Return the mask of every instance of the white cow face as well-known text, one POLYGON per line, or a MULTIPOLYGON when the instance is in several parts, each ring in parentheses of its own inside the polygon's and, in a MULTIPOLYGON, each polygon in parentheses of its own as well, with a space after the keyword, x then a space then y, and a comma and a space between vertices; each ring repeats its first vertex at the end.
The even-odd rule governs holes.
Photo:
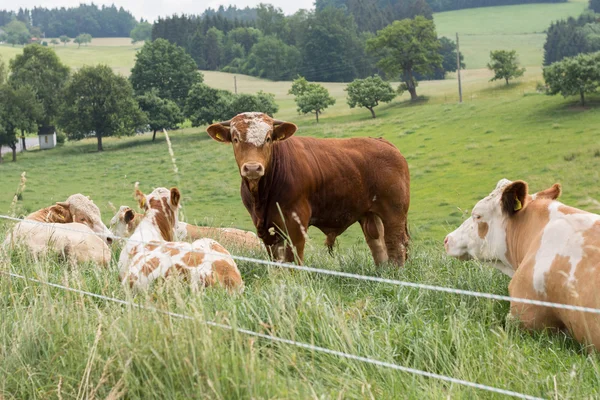
POLYGON ((501 179, 495 189, 486 197, 478 202, 473 209, 471 215, 461 226, 446 237, 444 243, 447 254, 460 259, 469 259, 473 258, 481 260, 492 261, 499 260, 508 265, 506 257, 506 220, 509 215, 504 211, 506 207, 511 207, 515 210, 521 209, 527 195, 527 188, 523 181, 512 182, 506 179, 501 179), (505 204, 510 197, 510 204, 505 204))
POLYGON ((110 229, 113 234, 118 237, 122 238, 131 236, 133 230, 131 224, 135 217, 135 213, 130 207, 126 206, 121 206, 119 210, 111 220, 110 223, 110 229))

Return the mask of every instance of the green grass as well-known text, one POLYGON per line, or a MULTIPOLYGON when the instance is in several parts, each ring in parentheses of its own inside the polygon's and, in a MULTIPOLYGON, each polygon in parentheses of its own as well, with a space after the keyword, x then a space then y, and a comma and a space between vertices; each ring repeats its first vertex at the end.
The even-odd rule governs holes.
MULTIPOLYGON (((375 267, 357 226, 342 236, 334 258, 323 249, 321 233, 311 228, 306 264, 314 267, 506 295, 508 279, 490 267, 473 262, 464 263, 444 257, 440 240, 463 221, 463 213, 491 191, 500 178, 525 179, 535 191, 561 181, 566 203, 598 213, 600 156, 600 98, 590 99, 591 108, 581 109, 574 100, 535 94, 533 89, 541 74, 534 67, 516 84, 489 83, 487 71, 467 71, 464 76, 465 102, 457 105, 455 81, 423 82, 417 90, 426 97, 415 105, 406 101, 406 95, 376 110, 379 118, 372 120, 367 110, 350 110, 345 103, 342 84, 328 85, 338 102, 316 124, 311 116, 297 116, 287 91, 288 83, 279 84, 238 76, 238 86, 242 91, 271 90, 282 107, 277 116, 299 124, 299 135, 322 137, 382 136, 393 142, 406 156, 411 170, 411 206, 409 221, 413 238, 411 257, 405 268, 375 267)), ((126 398, 443 398, 503 398, 478 390, 384 369, 204 326, 201 322, 179 320, 0 276, 0 398, 106 398, 112 390, 122 390, 126 398)), ((566 335, 554 333, 527 333, 504 321, 509 308, 506 303, 291 271, 242 262, 239 266, 246 284, 245 294, 231 297, 217 289, 194 295, 176 282, 159 283, 147 294, 134 297, 136 302, 192 316, 199 321, 210 320, 471 381, 548 398, 570 399, 599 397, 600 377, 597 355, 591 355, 566 335)), ((22 170, 27 172, 27 187, 16 209, 20 215, 80 192, 92 196, 107 222, 113 213, 108 203, 133 205, 133 184, 138 180, 146 193, 153 187, 177 185, 182 192, 187 221, 252 229, 251 221, 239 198, 239 177, 230 147, 211 141, 200 127, 171 132, 179 175, 174 174, 163 135, 151 144, 149 136, 105 139, 105 153, 96 153, 94 140, 74 142, 52 150, 29 152, 0 166, 0 214, 7 213, 22 170)), ((16 251, 0 261, 0 269, 124 299, 131 295, 118 283, 115 263, 106 271, 87 265, 73 269, 52 259, 36 264, 16 251)), ((232 75, 207 72, 207 82, 220 88, 232 84, 232 75)))
POLYGON ((517 50, 521 63, 526 66, 538 66, 542 64, 543 56, 543 46, 546 36, 544 32, 549 27, 551 22, 571 16, 575 17, 581 14, 587 7, 587 1, 579 0, 572 0, 568 3, 546 4, 536 4, 489 7, 452 11, 434 14, 434 19, 439 36, 445 36, 454 40, 457 32, 459 33, 461 51, 464 55, 467 68, 485 68, 489 60, 489 51, 502 49, 509 50, 517 50))

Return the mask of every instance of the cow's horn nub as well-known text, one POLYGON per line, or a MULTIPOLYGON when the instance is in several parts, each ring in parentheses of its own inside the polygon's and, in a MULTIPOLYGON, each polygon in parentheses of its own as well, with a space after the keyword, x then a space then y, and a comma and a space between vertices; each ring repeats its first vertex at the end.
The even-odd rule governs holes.
POLYGON ((279 120, 273 120, 273 125, 280 125, 286 122, 279 120))
POLYGON ((228 121, 219 122, 220 125, 227 127, 229 127, 231 123, 231 120, 226 120, 228 121))

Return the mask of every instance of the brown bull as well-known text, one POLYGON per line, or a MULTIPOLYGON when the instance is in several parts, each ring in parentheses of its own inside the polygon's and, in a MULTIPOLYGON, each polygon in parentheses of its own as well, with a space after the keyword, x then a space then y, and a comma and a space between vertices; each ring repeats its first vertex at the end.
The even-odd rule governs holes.
POLYGON ((206 129, 210 136, 217 141, 232 144, 236 161, 242 178, 241 189, 242 200, 251 216, 258 233, 272 256, 291 262, 295 260, 294 247, 299 263, 303 262, 306 231, 309 226, 315 226, 327 236, 327 244, 331 247, 337 237, 356 221, 360 223, 376 264, 391 261, 399 265, 404 265, 409 237, 407 229, 407 214, 409 206, 409 172, 406 160, 392 144, 382 139, 366 138, 340 139, 319 139, 304 137, 292 137, 298 128, 294 124, 275 120, 262 113, 242 113, 228 121, 211 125, 206 129), (286 246, 283 258, 284 240, 281 236, 288 236, 294 248, 286 246))

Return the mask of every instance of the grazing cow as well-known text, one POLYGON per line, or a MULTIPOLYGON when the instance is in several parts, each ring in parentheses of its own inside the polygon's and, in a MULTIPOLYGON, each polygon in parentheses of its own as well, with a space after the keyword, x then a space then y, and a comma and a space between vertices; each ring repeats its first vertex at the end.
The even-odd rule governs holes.
MULTIPOLYGON (((243 282, 236 264, 227 251, 218 243, 211 239, 196 240, 192 243, 174 241, 175 228, 177 224, 180 195, 179 189, 156 188, 148 197, 136 188, 136 197, 145 212, 120 255, 119 264, 121 281, 135 288, 144 289, 155 279, 173 274, 183 275, 189 282, 193 290, 197 290, 199 286, 211 286, 218 283, 230 290, 243 290, 243 282)), ((135 219, 135 213, 130 209, 125 212, 124 222, 128 224, 135 219)))
MULTIPOLYGON (((560 194, 560 186, 556 184, 550 188, 532 195, 528 195, 528 185, 522 181, 512 182, 503 178, 491 194, 476 204, 470 217, 457 229, 445 238, 446 254, 463 259, 498 260, 507 267, 502 271, 513 277, 508 287, 510 296, 521 298, 595 308, 600 308, 600 268, 600 216, 567 206, 556 200, 560 194)), ((600 351, 600 316, 596 314, 511 302, 511 316, 517 318, 527 329, 567 328, 578 341, 593 345, 600 351)))
POLYGON ((27 216, 25 219, 49 223, 80 223, 87 226, 110 245, 113 241, 112 234, 101 219, 101 214, 99 209, 90 198, 81 194, 74 194, 68 198, 65 202, 58 202, 54 205, 37 211, 27 216))
POLYGON ((309 226, 315 226, 327 236, 326 244, 331 248, 336 238, 355 222, 359 221, 376 264, 391 261, 401 266, 405 261, 408 242, 407 215, 409 204, 409 172, 407 162, 398 150, 386 140, 371 138, 333 139, 318 139, 306 137, 292 137, 298 128, 294 124, 275 120, 263 113, 242 113, 228 121, 210 125, 206 131, 216 141, 232 144, 241 177, 241 195, 243 203, 251 216, 259 237, 263 240, 271 256, 290 262, 295 262, 294 247, 298 262, 303 263, 306 232, 309 226), (288 236, 294 248, 285 244, 282 236, 288 236))
MULTIPOLYGON (((257 236, 254 233, 234 228, 224 228, 202 227, 178 221, 175 232, 175 239, 181 241, 192 241, 207 238, 223 242, 224 244, 255 251, 262 250, 262 247, 257 236)), ((111 220, 111 225, 110 229, 113 234, 119 237, 129 237, 134 232, 142 218, 143 214, 137 213, 127 206, 121 206, 119 210, 111 220), (133 218, 130 217, 133 212, 133 218)))
POLYGON ((22 245, 31 252, 36 260, 49 252, 55 252, 63 256, 72 264, 90 262, 103 266, 108 266, 111 259, 111 252, 105 241, 86 225, 79 223, 47 223, 35 222, 26 220, 15 225, 13 229, 4 242, 5 247, 16 245, 22 245))

